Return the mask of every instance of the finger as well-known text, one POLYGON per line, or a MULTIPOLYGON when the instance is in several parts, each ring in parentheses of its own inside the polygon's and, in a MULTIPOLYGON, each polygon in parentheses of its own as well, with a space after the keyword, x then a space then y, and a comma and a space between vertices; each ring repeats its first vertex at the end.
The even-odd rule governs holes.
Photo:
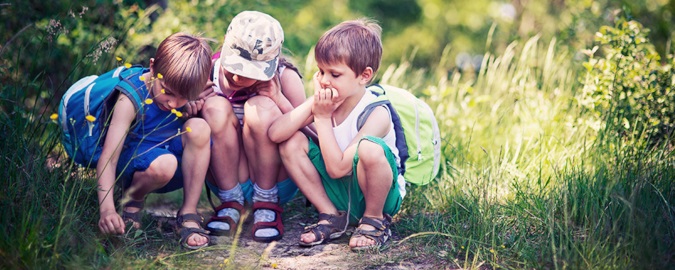
POLYGON ((333 100, 337 98, 338 98, 339 94, 336 89, 332 88, 331 89, 331 96, 333 100))

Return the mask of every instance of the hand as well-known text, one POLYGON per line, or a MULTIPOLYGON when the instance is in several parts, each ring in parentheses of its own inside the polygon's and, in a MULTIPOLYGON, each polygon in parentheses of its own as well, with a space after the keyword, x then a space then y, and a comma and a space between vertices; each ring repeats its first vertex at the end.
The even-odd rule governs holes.
POLYGON ((329 87, 323 88, 319 81, 319 75, 317 71, 313 79, 314 84, 315 92, 313 103, 312 110, 314 117, 319 118, 331 118, 334 111, 341 105, 344 100, 341 100, 338 91, 334 88, 329 87))
POLYGON ((256 84, 256 90, 258 95, 269 97, 271 99, 276 103, 278 99, 279 95, 281 95, 281 85, 278 76, 275 75, 271 80, 267 81, 261 81, 256 84))
POLYGON ((99 214, 101 215, 98 225, 100 230, 105 234, 123 234, 125 229, 125 225, 120 215, 114 210, 107 211, 103 211, 99 214))
POLYGON ((213 87, 215 84, 210 80, 205 86, 204 90, 201 92, 196 100, 188 101, 183 112, 186 117, 192 117, 197 116, 203 107, 206 100, 211 97, 217 95, 213 87))

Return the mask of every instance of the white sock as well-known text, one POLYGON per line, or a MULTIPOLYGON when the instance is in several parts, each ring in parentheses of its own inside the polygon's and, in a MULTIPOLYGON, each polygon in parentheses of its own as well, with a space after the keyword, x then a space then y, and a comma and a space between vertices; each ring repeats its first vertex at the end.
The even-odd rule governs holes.
MULTIPOLYGON (((276 185, 271 189, 267 190, 261 188, 256 184, 254 184, 254 189, 253 202, 265 202, 278 203, 278 189, 276 185)), ((263 222, 270 222, 274 221, 276 217, 276 213, 274 211, 266 209, 259 209, 254 212, 254 223, 263 222)), ((255 237, 273 237, 279 235, 279 231, 274 228, 263 228, 265 229, 260 229, 255 232, 255 237)))
MULTIPOLYGON (((233 189, 227 190, 218 190, 218 196, 222 202, 236 201, 243 205, 244 199, 242 190, 241 185, 237 184, 233 189)), ((233 219, 235 223, 238 223, 240 218, 240 213, 236 209, 230 208, 226 208, 218 211, 217 216, 222 217, 228 216, 233 219)), ((230 226, 227 222, 213 221, 206 226, 210 228, 222 230, 230 230, 230 226)))

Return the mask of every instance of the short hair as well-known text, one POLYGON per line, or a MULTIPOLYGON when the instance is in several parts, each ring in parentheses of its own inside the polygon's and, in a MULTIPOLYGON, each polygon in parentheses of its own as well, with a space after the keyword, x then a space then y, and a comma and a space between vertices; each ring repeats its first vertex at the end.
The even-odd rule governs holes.
POLYGON ((179 32, 171 35, 161 42, 156 52, 153 67, 155 73, 161 73, 164 83, 177 94, 189 100, 197 99, 198 95, 202 92, 205 85, 209 78, 212 63, 211 61, 212 51, 205 38, 193 35, 179 32))
POLYGON ((335 26, 321 36, 315 47, 315 58, 318 64, 331 64, 344 63, 358 75, 362 73, 367 67, 371 67, 374 73, 378 70, 382 56, 381 27, 374 21, 366 18, 362 18, 343 22, 335 26))

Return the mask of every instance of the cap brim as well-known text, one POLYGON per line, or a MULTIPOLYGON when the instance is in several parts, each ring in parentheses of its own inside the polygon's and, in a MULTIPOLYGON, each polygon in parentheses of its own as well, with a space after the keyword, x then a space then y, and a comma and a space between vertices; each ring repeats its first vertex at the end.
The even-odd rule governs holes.
POLYGON ((230 73, 249 78, 262 81, 269 81, 274 75, 277 69, 278 63, 278 56, 269 61, 263 61, 249 60, 233 52, 229 53, 221 53, 221 65, 230 73))

